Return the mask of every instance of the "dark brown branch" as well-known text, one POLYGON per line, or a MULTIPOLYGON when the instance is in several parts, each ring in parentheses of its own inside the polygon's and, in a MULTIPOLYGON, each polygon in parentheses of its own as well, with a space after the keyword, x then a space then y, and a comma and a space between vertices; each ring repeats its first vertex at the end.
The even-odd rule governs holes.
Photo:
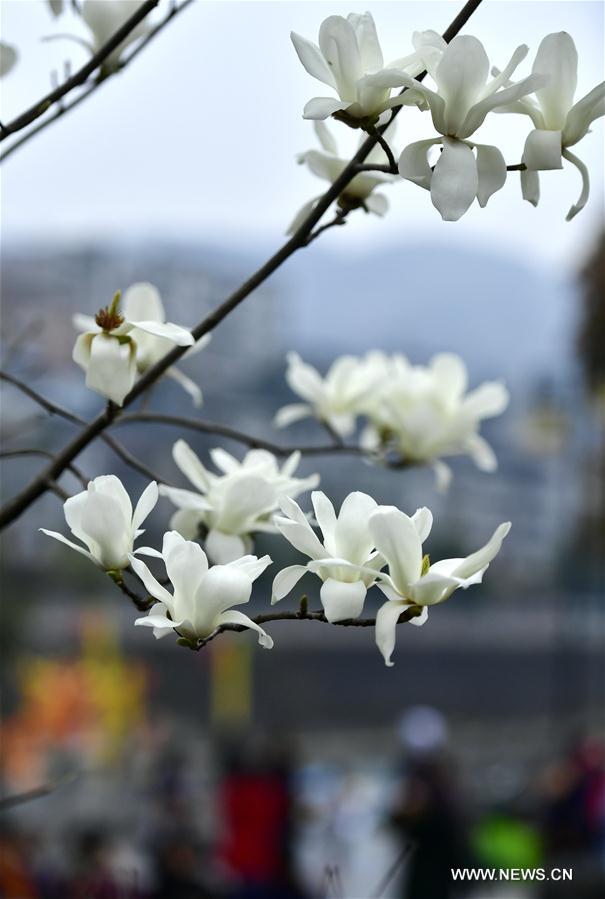
POLYGON ((327 455, 335 453, 345 453, 355 455, 364 455, 365 451, 360 447, 336 443, 324 445, 295 447, 284 447, 264 439, 252 436, 225 425, 200 419, 176 416, 161 413, 141 411, 120 416, 113 423, 114 427, 126 424, 134 424, 138 422, 143 422, 161 424, 198 431, 199 432, 223 437, 245 445, 253 449, 265 449, 277 456, 287 456, 297 451, 304 455, 327 455))
MULTIPOLYGON (((247 280, 195 327, 191 330, 196 341, 210 332, 292 255, 306 245, 308 237, 333 202, 337 200, 351 180, 355 177, 357 164, 363 163, 377 142, 377 138, 370 134, 340 175, 323 195, 290 239, 247 280)), ((0 529, 14 521, 32 503, 45 492, 48 480, 56 478, 74 458, 112 423, 121 413, 121 408, 110 403, 105 410, 57 454, 54 461, 35 478, 0 511, 0 529)), ((142 376, 124 400, 123 407, 127 407, 183 355, 187 348, 176 346, 142 376)), ((448 42, 457 34, 483 0, 469 0, 443 34, 444 41, 448 42)), ((384 127, 388 127, 402 107, 392 109, 391 119, 384 127)), ((418 77, 419 82, 427 75, 424 71, 418 77)), ((405 88, 399 93, 405 93, 405 88)))
MULTIPOLYGON (((314 621, 322 623, 329 623, 323 611, 310 611, 300 610, 296 612, 271 613, 256 616, 251 619, 255 624, 262 625, 276 621, 294 620, 301 621, 314 621)), ((243 632, 249 629, 243 625, 222 625, 206 638, 198 640, 196 650, 200 650, 222 633, 229 632, 243 632)), ((348 619, 332 623, 333 626, 352 627, 374 627, 376 623, 376 618, 367 618, 363 619, 348 619)), ((421 608, 413 606, 400 615, 398 623, 406 623, 421 613, 421 608)))
MULTIPOLYGON (((6 450, 0 451, 0 459, 4 458, 6 459, 13 458, 37 456, 52 459, 54 455, 49 451, 38 448, 20 448, 22 449, 6 450)), ((85 489, 90 479, 86 478, 82 472, 72 463, 67 468, 79 481, 85 489)))
POLYGON ((55 103, 60 100, 75 88, 84 84, 92 73, 101 66, 111 54, 128 36, 137 26, 158 4, 160 0, 145 0, 103 46, 92 56, 88 62, 62 84, 57 87, 31 107, 10 122, 4 124, 0 141, 26 127, 42 115, 55 103))
POLYGON ((388 160, 388 165, 387 170, 393 174, 397 174, 398 170, 396 161, 391 148, 388 142, 381 132, 374 126, 369 126, 368 133, 376 137, 377 141, 383 150, 388 160))
MULTIPOLYGON (((24 382, 14 376, 0 370, 0 378, 16 387, 52 415, 57 415, 74 424, 82 426, 88 426, 88 422, 53 401, 48 400, 24 382)), ((150 480, 155 480, 159 483, 168 483, 165 479, 156 474, 153 470, 131 453, 111 436, 105 433, 99 433, 98 436, 126 464, 150 480)), ((45 453, 52 460, 56 459, 52 453, 45 453)), ((70 462, 65 468, 73 468, 70 462)), ((49 475, 49 481, 57 478, 49 475)), ((63 472, 57 472, 57 476, 63 472)))
POLYGON ((71 103, 63 104, 60 100, 58 106, 53 115, 44 119, 11 144, 0 156, 0 162, 6 159, 38 133, 58 120, 85 100, 111 77, 122 72, 130 63, 157 35, 177 14, 191 4, 194 0, 184 0, 180 5, 172 7, 167 15, 139 42, 134 50, 126 56, 117 69, 84 85, 85 89, 71 103))

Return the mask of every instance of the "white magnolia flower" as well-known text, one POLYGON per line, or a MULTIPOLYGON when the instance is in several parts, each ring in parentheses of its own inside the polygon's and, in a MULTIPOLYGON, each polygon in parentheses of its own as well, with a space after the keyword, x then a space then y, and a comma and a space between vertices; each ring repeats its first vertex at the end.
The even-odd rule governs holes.
MULTIPOLYGON (((141 6, 142 0, 84 0, 81 9, 82 19, 90 30, 92 39, 88 45, 92 54, 96 53, 141 6)), ((135 41, 147 34, 151 27, 146 16, 129 34, 125 40, 108 56, 104 63, 104 67, 109 69, 116 68, 119 64, 121 55, 125 48, 135 41)))
POLYGON ((385 565, 384 560, 375 551, 373 538, 367 527, 368 516, 377 508, 376 502, 369 496, 361 492, 352 492, 345 499, 337 516, 331 502, 323 492, 312 492, 312 502, 316 519, 323 536, 323 543, 318 539, 305 515, 295 501, 285 498, 279 503, 284 516, 274 516, 275 526, 293 546, 313 560, 305 565, 292 565, 282 570, 273 581, 272 604, 284 598, 294 587, 307 571, 314 571, 323 581, 320 596, 327 620, 333 622, 359 617, 362 611, 367 590, 375 581, 377 569, 385 565))
POLYGON ((277 412, 274 421, 275 427, 283 427, 306 417, 314 417, 325 423, 342 438, 353 433, 360 408, 370 399, 377 386, 378 378, 374 371, 370 370, 363 360, 349 355, 338 357, 323 378, 315 368, 302 360, 298 353, 289 353, 287 357, 288 367, 286 373, 286 380, 291 389, 307 402, 287 405, 277 412))
POLYGON ((415 53, 385 66, 373 19, 370 13, 350 14, 346 17, 331 16, 324 20, 319 30, 319 46, 293 32, 291 38, 300 61, 309 74, 336 91, 338 99, 330 97, 315 97, 304 106, 303 117, 309 119, 324 119, 334 114, 345 114, 348 119, 376 121, 381 113, 394 106, 416 101, 405 96, 391 98, 391 89, 405 85, 402 74, 404 69, 417 75, 424 67, 420 51, 436 60, 445 48, 445 43, 439 35, 431 31, 413 34, 415 53))
POLYGON ((480 583, 487 568, 498 552, 511 526, 509 522, 500 525, 486 545, 465 559, 447 559, 431 564, 429 558, 423 555, 422 544, 429 534, 432 526, 432 515, 428 509, 420 510, 413 519, 395 507, 381 506, 369 516, 368 527, 376 548, 388 563, 388 574, 379 572, 377 584, 388 600, 379 610, 376 617, 376 643, 388 666, 392 666, 391 657, 395 644, 397 622, 401 613, 412 606, 424 607, 421 617, 410 619, 415 624, 423 624, 428 615, 428 606, 444 602, 459 586, 465 589, 473 584, 480 583))
POLYGON ((527 137, 522 160, 526 167, 521 173, 523 197, 536 206, 539 199, 539 170, 561 169, 563 157, 579 170, 582 180, 582 191, 577 203, 572 206, 567 215, 568 222, 585 206, 589 195, 589 175, 585 164, 568 150, 587 134, 593 121, 605 114, 605 80, 579 100, 573 103, 576 89, 578 57, 574 41, 567 32, 548 34, 541 42, 532 69, 535 75, 548 77, 548 81, 535 93, 535 97, 525 97, 504 108, 504 112, 520 112, 530 116, 535 128, 527 137))
POLYGON ((220 474, 209 471, 185 441, 179 439, 173 447, 173 458, 181 471, 195 487, 195 491, 161 485, 160 492, 176 505, 179 511, 171 518, 170 526, 186 537, 195 537, 201 525, 207 532, 205 548, 211 560, 223 564, 244 555, 252 546, 252 534, 259 531, 276 532, 270 517, 284 496, 294 497, 317 486, 320 480, 316 473, 302 480, 293 476, 300 461, 300 453, 294 452, 280 468, 275 456, 266 450, 250 450, 241 462, 222 449, 212 449, 209 454, 220 474))
POLYGON ((99 476, 90 482, 87 489, 67 499, 64 505, 65 519, 72 533, 87 549, 71 541, 58 532, 40 529, 44 533, 60 541, 85 556, 107 571, 118 571, 129 566, 129 554, 133 552, 133 542, 143 531, 139 528, 158 502, 158 486, 154 481, 144 490, 134 510, 127 492, 119 479, 113 475, 99 476))
POLYGON ((3 41, 0 41, 0 77, 7 75, 14 67, 18 58, 18 54, 16 49, 14 46, 3 41))
POLYGON ((242 625, 259 633, 259 644, 266 648, 272 648, 273 640, 263 629, 244 614, 230 607, 248 602, 251 596, 253 582, 272 562, 268 554, 259 559, 251 554, 224 565, 209 567, 207 557, 199 544, 187 541, 174 530, 164 535, 162 552, 143 547, 139 553, 162 558, 174 590, 172 594, 157 581, 145 563, 131 555, 130 563, 150 594, 159 601, 146 616, 136 620, 135 625, 153 627, 156 638, 160 638, 175 630, 185 639, 193 643, 209 636, 221 625, 242 625))
POLYGON ((468 139, 481 125, 490 111, 517 100, 546 83, 546 76, 534 74, 511 86, 502 88, 529 50, 525 45, 518 46, 504 71, 488 83, 489 61, 482 43, 474 36, 460 35, 454 38, 437 61, 430 55, 425 58, 426 67, 437 87, 436 92, 406 75, 404 84, 420 93, 429 105, 434 125, 440 136, 412 143, 404 149, 399 160, 400 176, 430 191, 432 202, 446 221, 457 221, 467 210, 476 197, 483 208, 492 195, 505 184, 507 169, 503 156, 496 147, 473 143, 468 139), (438 143, 443 150, 432 169, 428 156, 429 149, 438 143))
POLYGON ((444 353, 433 356, 428 366, 413 366, 402 354, 389 357, 377 352, 367 355, 365 362, 368 369, 374 369, 374 381, 381 385, 360 409, 368 416, 370 423, 362 435, 362 445, 369 450, 394 448, 406 461, 432 463, 437 473, 439 486, 445 489, 451 477, 450 468, 439 459, 444 456, 468 454, 482 471, 494 471, 498 464, 492 449, 479 432, 481 421, 502 413, 508 404, 510 394, 501 382, 485 382, 467 394, 468 375, 463 359, 454 354, 444 353))
MULTIPOLYGON (((388 199, 382 194, 374 192, 375 188, 394 181, 396 176, 378 172, 364 172, 355 176, 349 183, 339 200, 341 207, 354 208, 361 205, 366 211, 382 217, 388 211, 388 199)), ((322 147, 322 151, 313 149, 300 154, 296 160, 301 164, 305 164, 314 175, 333 184, 351 160, 339 157, 337 143, 324 121, 314 121, 315 132, 322 147)), ((288 229, 287 234, 294 233, 316 204, 322 195, 319 195, 305 203, 295 217, 288 229)), ((366 163, 383 164, 389 162, 383 149, 377 144, 366 158, 366 163)))
MULTIPOLYGON (((121 315, 124 321, 118 332, 121 337, 126 332, 131 342, 130 346, 131 352, 128 356, 128 380, 133 377, 132 368, 136 369, 135 373, 142 374, 167 354, 176 345, 192 346, 183 357, 187 357, 198 352, 206 346, 210 340, 210 335, 205 336, 195 343, 189 331, 177 325, 167 322, 164 308, 159 292, 155 286, 147 282, 137 282, 126 290, 121 300, 121 315), (124 325, 128 325, 128 331, 124 332, 124 325)), ((198 385, 176 368, 172 366, 166 370, 166 374, 182 386, 191 397, 196 407, 202 404, 202 392, 198 385)), ((103 330, 92 317, 78 314, 73 319, 75 326, 89 335, 101 333, 103 330)), ((89 358, 86 350, 84 359, 89 358)))

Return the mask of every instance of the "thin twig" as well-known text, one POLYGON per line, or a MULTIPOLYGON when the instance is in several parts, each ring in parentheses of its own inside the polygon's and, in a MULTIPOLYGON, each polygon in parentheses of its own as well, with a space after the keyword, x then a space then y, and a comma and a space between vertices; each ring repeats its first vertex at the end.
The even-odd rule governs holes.
MULTIPOLYGON (((52 415, 57 415, 74 424, 88 427, 88 422, 53 401, 50 401, 24 382, 7 372, 0 371, 0 378, 16 387, 52 415)), ((130 452, 111 436, 105 433, 99 433, 98 436, 127 465, 151 480, 167 484, 168 482, 130 452)), ((52 453, 45 453, 52 460, 56 459, 52 453)), ((55 480, 55 476, 49 476, 50 480, 55 480)), ((73 467, 70 462, 65 468, 73 467)), ((58 471, 57 476, 62 473, 58 471)))
POLYGON ((55 103, 64 97, 73 89, 85 83, 91 74, 102 65, 111 54, 158 4, 160 0, 145 0, 101 48, 91 57, 89 61, 68 79, 32 106, 10 122, 4 124, 3 132, 0 136, 0 141, 5 139, 10 135, 24 128, 42 115, 55 103))
POLYGON ((388 160, 388 171, 393 174, 397 174, 398 172, 397 164, 391 148, 388 142, 379 129, 372 125, 370 125, 367 130, 369 134, 376 137, 377 141, 383 150, 388 160))
MULTIPOLYGON (((74 99, 66 104, 61 101, 57 101, 59 105, 52 116, 46 118, 28 131, 21 137, 10 145, 0 156, 0 162, 2 162, 37 134, 79 105, 113 76, 122 73, 131 62, 157 35, 177 14, 191 4, 194 0, 185 0, 177 6, 172 7, 167 15, 139 42, 134 50, 128 54, 116 69, 82 85, 85 89, 74 99)), ((4 137, 10 136, 12 132, 5 131, 4 137)))
POLYGON ((414 847, 413 842, 407 842, 385 874, 384 877, 373 894, 373 899, 382 899, 386 890, 394 879, 408 857, 414 847))
MULTIPOLYGON (((357 165, 363 162, 377 143, 377 137, 370 135, 330 187, 322 196, 289 240, 248 279, 197 325, 191 332, 196 341, 213 330, 222 321, 291 256, 306 245, 308 237, 333 202, 339 198, 350 181, 355 177, 357 165)), ((55 479, 76 456, 107 428, 121 413, 121 408, 111 403, 84 430, 73 439, 58 453, 53 461, 19 493, 8 502, 0 512, 0 529, 13 521, 40 496, 45 492, 49 478, 55 479)), ((183 355, 187 348, 176 346, 139 378, 123 402, 123 408, 127 407, 183 355)), ((469 0, 443 34, 444 41, 448 42, 457 34, 483 0, 469 0)), ((393 121, 402 107, 398 106, 392 110, 391 118, 386 127, 393 121)), ((417 80, 421 80, 427 75, 425 71, 417 76, 417 80)), ((405 93, 406 87, 399 94, 405 93)))
POLYGON ((30 790, 0 798, 0 811, 2 811, 51 794, 58 789, 71 783, 80 777, 79 773, 66 775, 55 782, 38 787, 30 790))
MULTIPOLYGON (((12 450, 4 450, 0 451, 0 457, 5 459, 21 457, 35 456, 53 459, 53 454, 49 451, 38 448, 21 448, 12 450)), ((67 468, 79 481, 85 489, 89 480, 72 462, 67 468)))
POLYGON ((141 422, 161 424, 187 429, 223 437, 245 445, 253 449, 264 449, 280 457, 288 456, 295 452, 299 452, 303 455, 327 455, 337 453, 357 455, 365 455, 364 449, 358 446, 353 446, 335 442, 331 444, 314 446, 288 447, 281 446, 262 438, 255 437, 225 425, 200 419, 153 412, 138 412, 121 415, 112 423, 113 427, 141 422))

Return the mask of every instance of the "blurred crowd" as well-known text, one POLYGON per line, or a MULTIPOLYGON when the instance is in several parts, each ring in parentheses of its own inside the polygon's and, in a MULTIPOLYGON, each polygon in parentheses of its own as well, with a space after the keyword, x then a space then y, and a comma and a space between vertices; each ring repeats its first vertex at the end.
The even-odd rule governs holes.
POLYGON ((325 777, 309 774, 286 743, 255 736, 217 742, 221 768, 213 788, 212 835, 199 826, 199 799, 192 787, 186 755, 172 748, 161 751, 154 763, 151 797, 141 806, 142 826, 135 834, 109 825, 79 824, 60 834, 58 855, 53 821, 21 818, 6 810, 0 815, 0 895, 6 899, 311 899, 324 896, 345 899, 370 899, 371 895, 405 899, 520 899, 525 896, 540 899, 591 899, 605 895, 605 770, 602 744, 578 739, 542 770, 531 787, 491 805, 469 801, 449 748, 446 723, 434 709, 419 708, 408 711, 399 726, 400 762, 391 773, 386 790, 372 793, 349 773, 335 789, 325 777), (511 868, 573 868, 573 882, 521 885, 482 885, 452 882, 451 869, 468 867, 511 868), (383 872, 374 892, 356 892, 355 862, 365 849, 383 872), (388 837, 392 850, 383 865, 377 850, 367 846, 373 830, 388 837))

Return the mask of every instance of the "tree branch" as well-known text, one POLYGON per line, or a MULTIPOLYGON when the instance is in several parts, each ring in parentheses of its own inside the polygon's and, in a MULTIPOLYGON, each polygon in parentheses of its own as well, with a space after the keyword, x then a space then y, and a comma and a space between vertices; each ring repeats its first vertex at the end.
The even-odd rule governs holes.
POLYGON ((120 416, 113 423, 113 427, 141 422, 161 424, 187 429, 223 437, 245 445, 253 449, 264 449, 280 457, 288 456, 297 451, 306 456, 335 454, 342 453, 356 455, 364 455, 365 451, 360 447, 336 443, 315 446, 289 447, 281 446, 265 439, 252 436, 228 426, 195 418, 183 417, 153 412, 136 412, 120 416))
MULTIPOLYGON (((127 55, 116 70, 97 78, 91 83, 87 82, 83 85, 86 89, 68 104, 60 104, 53 115, 41 121, 8 147, 0 156, 0 163, 6 159, 38 133, 58 120, 85 100, 103 84, 115 75, 122 73, 131 62, 177 14, 191 4, 194 0, 184 0, 177 6, 173 6, 165 17, 145 36, 131 53, 127 55)), ((4 126, 3 136, 9 137, 11 132, 6 133, 6 129, 11 126, 4 126)))
MULTIPOLYGON (((210 332, 292 255, 306 245, 309 236, 324 214, 355 176, 357 165, 363 162, 377 143, 377 137, 370 134, 339 176, 322 196, 296 231, 258 270, 197 325, 191 332, 196 341, 210 332)), ((89 443, 103 432, 121 413, 121 408, 110 402, 105 410, 57 454, 54 460, 0 511, 0 528, 7 526, 44 492, 49 479, 55 479, 65 468, 89 443)), ((187 348, 176 346, 142 376, 124 400, 123 408, 127 407, 183 355, 187 348)), ((457 34, 483 0, 469 0, 443 34, 444 41, 449 41, 457 34)), ((402 107, 395 107, 392 111, 390 122, 396 117, 402 107)), ((416 78, 420 81, 427 75, 424 71, 416 78)), ((399 94, 405 93, 406 87, 399 94)))

